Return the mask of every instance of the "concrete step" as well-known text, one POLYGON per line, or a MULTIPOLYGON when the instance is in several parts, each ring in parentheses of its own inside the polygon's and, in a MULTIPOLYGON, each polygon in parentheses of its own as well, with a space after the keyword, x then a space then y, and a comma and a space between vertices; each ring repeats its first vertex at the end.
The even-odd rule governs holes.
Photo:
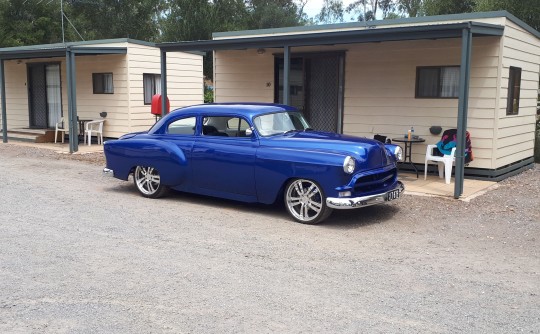
POLYGON ((30 142, 40 143, 49 142, 54 142, 54 138, 55 132, 54 130, 46 129, 14 129, 7 131, 8 141, 10 140, 30 142))
POLYGON ((8 137, 8 142, 11 141, 34 142, 35 144, 36 140, 39 136, 34 135, 30 135, 18 133, 12 133, 8 132, 8 134, 7 139, 8 137))

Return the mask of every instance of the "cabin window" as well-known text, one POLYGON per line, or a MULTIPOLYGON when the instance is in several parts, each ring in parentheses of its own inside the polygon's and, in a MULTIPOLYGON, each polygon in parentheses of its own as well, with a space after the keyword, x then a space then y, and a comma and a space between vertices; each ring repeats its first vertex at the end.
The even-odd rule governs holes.
POLYGON ((144 103, 146 105, 150 105, 152 101, 152 97, 156 94, 161 94, 161 74, 149 74, 145 73, 143 76, 144 103))
POLYGON ((507 107, 507 115, 517 115, 519 110, 520 91, 521 79, 521 73, 522 69, 515 67, 510 67, 508 88, 507 107))
POLYGON ((444 66, 442 67, 417 67, 416 88, 415 98, 458 98, 459 92, 460 66, 444 66))
POLYGON ((111 73, 94 73, 92 74, 93 86, 93 94, 113 94, 114 92, 113 81, 113 74, 111 73))

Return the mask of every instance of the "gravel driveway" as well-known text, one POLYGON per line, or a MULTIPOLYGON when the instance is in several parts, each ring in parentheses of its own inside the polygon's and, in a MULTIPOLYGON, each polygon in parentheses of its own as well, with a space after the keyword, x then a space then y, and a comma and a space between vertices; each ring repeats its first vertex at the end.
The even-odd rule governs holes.
POLYGON ((402 333, 540 333, 540 166, 502 182, 499 187, 467 203, 455 200, 404 195, 402 200, 383 206, 337 212, 321 226, 307 226, 291 222, 281 205, 267 206, 246 204, 178 193, 161 200, 144 199, 137 194, 132 184, 101 176, 103 160, 99 155, 73 156, 9 144, 0 144, 0 333, 253 333, 288 332, 402 333))

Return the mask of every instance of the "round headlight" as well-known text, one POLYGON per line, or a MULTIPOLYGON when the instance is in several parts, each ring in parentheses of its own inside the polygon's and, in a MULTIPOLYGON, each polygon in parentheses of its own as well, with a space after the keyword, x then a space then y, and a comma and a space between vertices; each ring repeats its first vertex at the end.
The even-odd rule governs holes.
POLYGON ((403 151, 401 147, 400 146, 396 146, 394 150, 394 154, 398 162, 399 161, 403 161, 403 151))
POLYGON ((349 156, 347 156, 344 161, 343 166, 344 172, 348 174, 352 174, 354 172, 355 168, 355 160, 353 157, 349 156))

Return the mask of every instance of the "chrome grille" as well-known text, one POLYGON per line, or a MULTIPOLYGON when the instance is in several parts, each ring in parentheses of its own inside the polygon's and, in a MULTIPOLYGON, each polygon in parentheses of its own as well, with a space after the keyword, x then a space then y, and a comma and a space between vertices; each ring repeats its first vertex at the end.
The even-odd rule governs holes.
POLYGON ((366 175, 358 178, 355 184, 354 191, 358 193, 368 193, 385 188, 393 184, 397 177, 397 169, 395 168, 388 171, 366 175))

